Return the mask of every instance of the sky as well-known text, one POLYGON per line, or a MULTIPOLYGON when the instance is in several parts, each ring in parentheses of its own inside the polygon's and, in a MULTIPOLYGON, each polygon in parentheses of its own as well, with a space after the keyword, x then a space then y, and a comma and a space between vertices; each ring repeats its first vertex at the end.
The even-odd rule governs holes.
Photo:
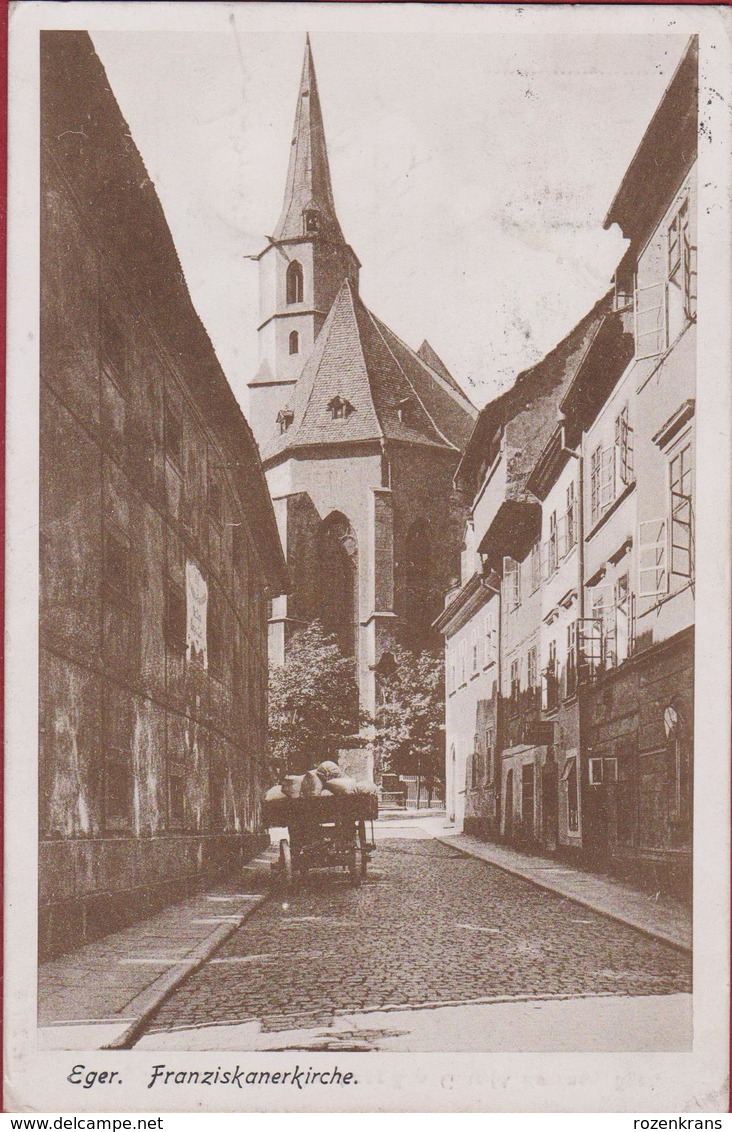
MULTIPOLYGON (((479 408, 555 346, 608 288, 626 242, 617 228, 603 230, 604 216, 685 47, 685 35, 441 34, 321 26, 311 35, 338 215, 345 235, 362 263, 361 292, 366 304, 414 349, 426 337, 479 408)), ((257 370, 258 265, 246 257, 263 249, 281 209, 304 46, 304 27, 252 28, 244 7, 231 9, 222 31, 93 31, 92 38, 163 206, 194 303, 235 393, 246 412, 246 384, 257 370)))

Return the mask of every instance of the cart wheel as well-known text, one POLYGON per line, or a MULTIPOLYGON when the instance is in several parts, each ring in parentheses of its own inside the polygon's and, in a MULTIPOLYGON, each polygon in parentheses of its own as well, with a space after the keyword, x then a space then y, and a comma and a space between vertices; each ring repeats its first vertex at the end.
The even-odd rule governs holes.
POLYGON ((292 886, 293 874, 291 850, 288 839, 281 839, 279 845, 279 864, 285 885, 288 889, 292 886))

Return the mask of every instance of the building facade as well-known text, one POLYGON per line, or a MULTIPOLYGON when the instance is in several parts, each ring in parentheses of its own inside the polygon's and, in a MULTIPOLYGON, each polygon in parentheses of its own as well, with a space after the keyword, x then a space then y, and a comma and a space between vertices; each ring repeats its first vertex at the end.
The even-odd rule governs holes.
MULTIPOLYGON (((693 727, 694 525, 694 416, 696 373, 696 229, 697 45, 692 39, 608 212, 606 224, 619 223, 630 244, 616 272, 614 289, 543 363, 519 377, 513 389, 483 409, 458 471, 458 480, 473 497, 472 516, 483 575, 501 573, 499 654, 500 688, 495 799, 481 822, 465 809, 455 815, 484 833, 564 853, 676 891, 688 892, 691 878, 693 727), (555 380, 542 385, 548 363, 555 380)), ((447 767, 451 766, 454 725, 447 706, 447 767)))
POLYGON ((267 595, 286 587, 286 568, 257 447, 191 303, 162 209, 86 32, 42 32, 40 488, 40 949, 42 957, 59 953, 122 925, 230 870, 259 843, 259 805, 266 740, 267 595))
MULTIPOLYGON (((558 835, 557 788, 558 775, 553 722, 542 714, 542 647, 548 649, 544 622, 549 534, 542 544, 542 503, 529 488, 534 469, 555 430, 559 407, 610 301, 601 301, 545 359, 518 377, 513 387, 482 410, 457 472, 457 484, 473 501, 470 517, 477 557, 475 568, 493 595, 492 603, 496 624, 496 695, 489 717, 494 722, 493 767, 487 776, 491 783, 469 793, 470 806, 461 808, 457 799, 451 803, 457 818, 464 814, 465 829, 529 846, 544 843, 555 847, 558 835)), ((451 766, 453 745, 459 750, 460 737, 453 732, 452 718, 463 718, 448 707, 447 732, 447 767, 451 766)), ((461 630, 463 637, 482 636, 481 610, 461 630)), ((448 612, 458 598, 449 594, 449 603, 437 625, 449 633, 448 612)), ((461 781, 456 781, 456 790, 466 789, 461 781)))
POLYGON ((250 418, 261 449, 292 581, 290 591, 273 601, 270 620, 270 663, 282 664, 293 632, 317 618, 337 638, 344 653, 356 658, 361 708, 373 716, 377 705, 377 665, 394 640, 416 650, 439 647, 440 639, 432 627, 443 594, 458 571, 465 507, 453 484, 455 469, 474 422, 475 410, 427 342, 415 353, 366 308, 359 294, 359 261, 345 239, 335 211, 316 76, 308 41, 299 90, 282 216, 260 257, 260 367, 249 386, 250 418))
POLYGON ((462 553, 460 583, 448 593, 443 611, 436 620, 436 628, 445 636, 446 733, 449 737, 446 767, 446 798, 450 820, 469 829, 475 821, 495 833, 498 814, 494 776, 496 767, 495 752, 498 723, 500 606, 497 573, 485 576, 477 549, 473 524, 468 520, 462 553))
POLYGON ((634 346, 629 364, 582 440, 585 464, 590 466, 589 496, 585 501, 599 535, 584 584, 601 639, 600 669, 588 690, 585 735, 588 759, 589 824, 594 852, 627 872, 642 873, 688 891, 691 883, 693 743, 694 538, 694 414, 696 383, 696 277, 697 43, 692 39, 608 212, 607 224, 618 223, 631 243, 616 278, 616 296, 634 346), (592 496, 592 464, 605 460, 598 501, 592 496))

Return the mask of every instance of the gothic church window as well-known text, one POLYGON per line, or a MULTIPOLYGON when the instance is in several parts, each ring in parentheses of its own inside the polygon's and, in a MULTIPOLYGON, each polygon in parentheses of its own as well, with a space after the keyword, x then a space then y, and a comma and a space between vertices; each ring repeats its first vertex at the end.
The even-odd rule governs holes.
POLYGON ((292 261, 287 268, 286 279, 286 301, 289 306, 303 301, 303 270, 301 264, 296 261, 292 261))
POLYGON ((299 352, 299 335, 297 331, 292 331, 289 335, 289 355, 297 355, 299 352))
POLYGON ((332 512, 320 525, 317 542, 317 578, 327 584, 319 585, 320 620, 325 631, 335 636, 343 655, 352 656, 356 650, 358 611, 358 549, 355 534, 347 518, 341 512, 332 512))

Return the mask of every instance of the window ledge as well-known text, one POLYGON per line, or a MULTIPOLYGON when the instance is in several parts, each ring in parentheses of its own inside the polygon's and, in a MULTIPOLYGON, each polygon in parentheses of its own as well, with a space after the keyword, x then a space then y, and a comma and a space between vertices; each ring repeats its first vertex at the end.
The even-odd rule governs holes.
POLYGON ((636 481, 634 480, 627 484, 592 527, 585 537, 585 542, 589 542, 619 508, 624 501, 635 491, 636 485, 636 481))

